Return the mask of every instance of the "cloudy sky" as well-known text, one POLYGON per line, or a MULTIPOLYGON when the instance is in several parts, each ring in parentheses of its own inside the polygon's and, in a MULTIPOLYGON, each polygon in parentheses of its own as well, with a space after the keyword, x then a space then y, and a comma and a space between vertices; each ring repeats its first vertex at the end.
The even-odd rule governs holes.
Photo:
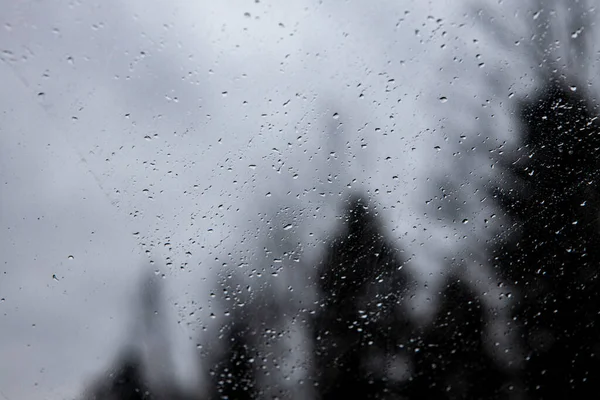
MULTIPOLYGON (((207 302, 211 282, 223 266, 250 260, 260 237, 261 224, 283 205, 302 211, 301 217, 280 220, 302 240, 308 260, 331 231, 341 191, 361 190, 373 197, 390 236, 417 261, 412 266, 427 277, 441 269, 440 255, 454 248, 465 233, 479 234, 485 206, 470 208, 457 226, 438 223, 425 209, 435 181, 452 170, 461 139, 474 131, 476 107, 486 116, 496 103, 509 102, 512 87, 499 87, 481 94, 483 82, 491 80, 499 58, 474 9, 454 1, 407 2, 315 1, 278 2, 262 0, 196 1, 3 1, 0 22, 0 224, 3 234, 0 247, 0 399, 60 399, 76 396, 87 382, 112 361, 134 319, 138 283, 147 271, 164 278, 166 311, 179 369, 193 376, 189 354, 202 330, 185 319, 194 308, 207 302)), ((511 15, 506 4, 500 14, 511 15)), ((498 146, 494 138, 484 146, 498 146)), ((472 203, 482 200, 473 194, 472 203)))

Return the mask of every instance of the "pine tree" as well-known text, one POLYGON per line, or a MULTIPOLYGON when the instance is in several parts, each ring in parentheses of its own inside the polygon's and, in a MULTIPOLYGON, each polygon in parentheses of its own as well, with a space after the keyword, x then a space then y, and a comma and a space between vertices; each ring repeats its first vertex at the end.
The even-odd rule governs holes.
POLYGON ((105 380, 103 379, 95 386, 90 390, 90 394, 83 397, 87 400, 147 400, 154 399, 144 378, 140 360, 136 352, 130 351, 125 351, 116 364, 116 367, 111 370, 105 380))
POLYGON ((442 303, 431 325, 422 329, 422 334, 414 333, 419 338, 410 345, 414 363, 414 369, 409 392, 411 399, 492 399, 509 398, 508 388, 509 382, 507 375, 499 368, 489 354, 484 341, 485 329, 484 309, 481 301, 466 283, 455 277, 451 277, 441 296, 442 303))
POLYGON ((389 368, 404 361, 401 348, 408 331, 408 321, 401 313, 400 305, 407 286, 406 278, 402 270, 403 260, 383 235, 374 211, 363 198, 353 196, 344 215, 344 226, 338 236, 333 239, 321 266, 318 290, 320 298, 314 324, 315 377, 318 395, 322 399, 353 398, 369 399, 384 398, 400 392, 401 384, 389 378, 389 368))
POLYGON ((254 361, 255 354, 254 347, 249 339, 250 331, 246 324, 242 321, 238 320, 225 327, 226 332, 224 336, 226 343, 226 347, 222 353, 221 360, 217 361, 211 371, 212 379, 212 392, 209 396, 210 399, 227 399, 236 400, 253 399, 257 398, 257 389, 256 385, 254 361))
POLYGON ((575 87, 554 79, 533 96, 519 104, 522 139, 518 160, 505 166, 507 183, 497 194, 504 209, 515 220, 516 232, 500 242, 495 254, 495 262, 499 270, 522 294, 513 311, 526 353, 525 382, 532 398, 576 398, 592 388, 600 378, 600 335, 598 320, 600 309, 598 267, 600 263, 600 237, 598 215, 600 209, 598 180, 600 171, 600 129, 593 109, 581 90, 574 91, 575 87))
POLYGON ((168 336, 162 313, 162 300, 160 282, 153 275, 145 275, 141 281, 138 302, 134 308, 135 312, 125 348, 120 353, 106 376, 101 377, 83 398, 91 400, 136 400, 189 399, 188 394, 181 391, 176 382, 172 373, 171 353, 168 344, 168 336))
POLYGON ((238 267, 225 273, 226 277, 221 283, 224 296, 220 298, 217 306, 221 308, 225 317, 217 338, 210 343, 211 351, 209 355, 211 382, 209 399, 241 399, 281 397, 286 398, 301 397, 302 388, 289 392, 296 383, 287 377, 290 360, 296 357, 290 353, 298 347, 291 339, 292 321, 300 315, 299 297, 293 289, 303 289, 303 271, 299 271, 299 242, 293 229, 288 228, 296 219, 292 207, 278 207, 267 211, 262 215, 261 222, 266 224, 265 234, 257 238, 257 249, 250 260, 246 257, 245 268, 238 267))

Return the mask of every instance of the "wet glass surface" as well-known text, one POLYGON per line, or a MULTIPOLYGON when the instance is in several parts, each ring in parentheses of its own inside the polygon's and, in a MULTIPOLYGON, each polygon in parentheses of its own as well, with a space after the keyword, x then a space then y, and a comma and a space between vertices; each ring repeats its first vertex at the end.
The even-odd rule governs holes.
POLYGON ((598 60, 597 6, 593 1, 539 0, 518 1, 402 2, 233 0, 225 2, 94 1, 14 2, 3 0, 0 27, 0 399, 72 399, 93 400, 174 399, 519 399, 589 398, 600 382, 599 286, 600 234, 598 60))

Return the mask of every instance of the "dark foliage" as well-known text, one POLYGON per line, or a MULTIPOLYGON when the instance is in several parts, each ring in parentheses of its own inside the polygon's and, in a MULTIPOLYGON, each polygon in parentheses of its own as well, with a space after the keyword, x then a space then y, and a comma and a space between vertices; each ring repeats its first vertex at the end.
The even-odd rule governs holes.
POLYGON ((212 381, 211 389, 213 393, 209 394, 208 399, 233 399, 240 400, 257 398, 257 393, 254 362, 256 357, 254 347, 249 339, 250 332, 248 326, 241 321, 232 323, 231 326, 225 328, 227 332, 225 335, 226 347, 222 354, 222 358, 211 370, 212 381))
POLYGON ((125 352, 124 356, 116 363, 116 367, 109 373, 106 380, 92 389, 89 396, 84 397, 88 400, 147 400, 156 399, 151 393, 144 379, 140 361, 138 356, 133 352, 125 352))
POLYGON ((402 313, 400 306, 406 290, 406 278, 402 270, 404 261, 384 237, 373 210, 363 198, 355 197, 349 201, 347 210, 343 217, 344 225, 338 236, 334 238, 321 266, 318 287, 320 300, 314 324, 315 378, 320 399, 347 398, 381 398, 399 390, 402 384, 389 379, 388 370, 391 364, 402 361, 402 345, 409 331, 408 321, 402 313))
POLYGON ((492 399, 509 398, 509 376, 498 367, 496 362, 490 357, 482 339, 485 332, 484 310, 480 300, 464 282, 454 276, 442 294, 442 306, 430 327, 421 334, 411 347, 414 363, 414 370, 409 391, 411 399, 492 399))
POLYGON ((494 260, 499 272, 522 294, 513 311, 525 353, 525 385, 531 398, 580 398, 600 379, 600 335, 598 320, 600 309, 598 274, 600 255, 598 179, 599 167, 600 131, 596 118, 585 97, 559 82, 551 82, 536 95, 520 104, 520 121, 523 133, 519 159, 511 163, 506 163, 505 184, 498 194, 503 208, 514 220, 519 229, 507 238, 500 238, 494 260))

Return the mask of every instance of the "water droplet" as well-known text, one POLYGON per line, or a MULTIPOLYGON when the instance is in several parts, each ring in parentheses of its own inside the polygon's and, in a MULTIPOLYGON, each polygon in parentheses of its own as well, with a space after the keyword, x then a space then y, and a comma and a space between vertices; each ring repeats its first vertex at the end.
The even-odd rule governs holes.
POLYGON ((442 103, 446 103, 448 101, 447 97, 443 96, 442 95, 439 99, 440 102, 442 103))
POLYGON ((437 151, 440 151, 441 149, 441 147, 440 146, 436 146, 433 148, 437 151))
POLYGON ((463 219, 462 223, 465 224, 466 224, 470 221, 467 219, 463 219))
POLYGON ((283 229, 286 230, 290 230, 293 226, 292 224, 288 224, 284 226, 283 229))
POLYGON ((74 258, 74 256, 73 255, 69 255, 68 258, 69 260, 73 260, 74 258))
POLYGON ((573 85, 569 87, 571 91, 576 92, 577 90, 577 86, 573 85))
POLYGON ((339 119, 339 115, 337 112, 333 114, 333 119, 335 119, 335 120, 339 119))

